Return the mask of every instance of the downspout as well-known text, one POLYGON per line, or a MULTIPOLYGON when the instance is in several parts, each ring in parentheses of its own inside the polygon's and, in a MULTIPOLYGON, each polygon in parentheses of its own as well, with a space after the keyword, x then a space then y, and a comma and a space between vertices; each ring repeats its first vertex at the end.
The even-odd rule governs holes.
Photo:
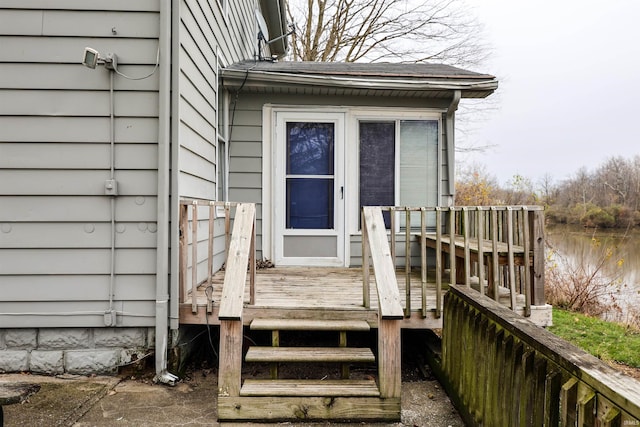
POLYGON ((461 97, 461 91, 456 89, 453 93, 453 97, 446 113, 446 129, 448 173, 448 206, 453 206, 455 199, 455 153, 454 130, 454 121, 455 111, 457 110, 461 97))
POLYGON ((168 343, 169 291, 169 244, 170 200, 169 196, 170 186, 170 124, 171 40, 171 9, 170 0, 160 0, 159 62, 159 109, 158 154, 157 229, 156 286, 155 335, 155 366, 156 372, 155 381, 171 385, 175 384, 177 377, 167 371, 168 343))

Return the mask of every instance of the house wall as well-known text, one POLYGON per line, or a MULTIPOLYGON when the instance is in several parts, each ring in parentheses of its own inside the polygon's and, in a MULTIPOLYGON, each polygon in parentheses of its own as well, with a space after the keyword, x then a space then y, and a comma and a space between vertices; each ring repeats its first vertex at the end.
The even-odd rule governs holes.
MULTIPOLYGON (((157 59, 160 30, 160 0, 112 0, 104 2, 81 0, 2 0, 0 8, 0 234, 0 372, 30 370, 42 372, 109 372, 153 347, 156 306, 157 229, 167 224, 158 224, 158 197, 158 176, 169 171, 158 171, 159 107, 159 72, 138 81, 114 75, 114 176, 118 186, 118 197, 105 196, 105 182, 111 175, 110 73, 100 64, 94 71, 80 65, 84 48, 88 45, 103 54, 117 53, 120 72, 138 78, 153 72, 157 59), (116 239, 112 253, 112 232, 116 239)), ((258 1, 171 1, 173 21, 172 121, 172 207, 175 213, 179 197, 216 198, 217 52, 222 65, 253 56, 254 10, 258 1), (222 2, 230 7, 226 15, 219 9, 222 2)), ((172 235, 177 235, 177 222, 173 222, 172 235)), ((178 300, 174 297, 172 308, 175 315, 178 300)))
MULTIPOLYGON (((237 0, 220 2, 216 0, 180 0, 174 14, 173 27, 178 29, 178 37, 174 37, 173 44, 174 69, 172 79, 172 87, 180 96, 174 97, 172 109, 173 120, 172 139, 179 142, 173 146, 174 188, 172 192, 173 223, 178 223, 178 203, 181 198, 221 200, 217 193, 218 181, 217 165, 224 160, 218 158, 218 136, 226 134, 223 129, 218 129, 218 116, 229 112, 219 111, 218 100, 223 90, 219 84, 219 70, 240 60, 255 58, 257 46, 257 32, 254 12, 259 6, 257 0, 237 0), (220 8, 221 4, 226 4, 226 8, 220 8)), ((195 265, 198 271, 198 280, 205 280, 207 271, 208 208, 203 207, 198 210, 198 259, 195 265)), ((224 227, 221 218, 216 224, 214 270, 218 269, 225 260, 223 233, 224 227)), ((178 290, 177 275, 172 275, 172 293, 177 294, 178 290)), ((171 308, 173 315, 177 319, 178 301, 173 298, 171 308)), ((173 228, 172 247, 177 247, 177 228, 173 228)), ((172 271, 178 271, 177 256, 173 256, 172 271)), ((188 271, 192 269, 191 251, 189 251, 188 271)), ((186 274, 191 278, 191 270, 186 274)))
MULTIPOLYGON (((300 96, 281 94, 271 94, 267 96, 258 94, 241 93, 235 107, 232 137, 230 145, 229 194, 231 200, 257 203, 257 258, 263 258, 262 245, 263 227, 268 226, 261 221, 264 215, 262 195, 263 151, 262 143, 263 133, 262 125, 264 104, 281 105, 299 105, 307 108, 311 106, 344 106, 418 108, 447 108, 451 100, 443 99, 430 99, 344 96, 300 96)), ((440 184, 442 195, 441 203, 447 204, 448 176, 447 147, 443 137, 441 160, 440 184)), ((361 265, 361 239, 359 234, 350 235, 351 265, 361 265)), ((398 250, 398 262, 404 264, 404 245, 399 245, 398 250)), ((419 260, 419 252, 413 250, 412 256, 419 260)), ((446 129, 443 120, 441 132, 446 129)))
POLYGON ((30 370, 48 372, 114 371, 114 367, 153 346, 155 298, 158 107, 158 74, 137 82, 114 76, 114 165, 119 195, 114 198, 115 223, 114 282, 110 286, 112 219, 111 197, 105 195, 105 181, 110 179, 110 75, 102 65, 93 70, 80 65, 84 48, 88 45, 102 53, 117 53, 122 73, 137 77, 152 72, 157 56, 159 29, 159 4, 158 0, 93 2, 77 0, 8 0, 0 3, 0 194, 0 326, 0 364, 0 371, 30 370), (106 328, 105 313, 114 311, 117 328, 106 328))

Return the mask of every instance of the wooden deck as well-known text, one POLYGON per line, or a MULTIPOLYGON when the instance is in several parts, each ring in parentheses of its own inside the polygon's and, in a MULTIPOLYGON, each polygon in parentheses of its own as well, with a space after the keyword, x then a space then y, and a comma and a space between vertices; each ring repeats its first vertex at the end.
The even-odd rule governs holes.
MULTIPOLYGON (((256 275, 256 293, 254 306, 249 304, 250 297, 248 278, 245 288, 243 323, 247 326, 255 317, 288 318, 286 317, 337 319, 363 319, 368 321, 372 327, 377 327, 377 298, 374 285, 370 289, 371 308, 367 309, 363 306, 362 268, 304 267, 280 267, 257 270, 256 275)), ((180 322, 184 324, 219 324, 218 311, 225 271, 219 271, 213 276, 212 313, 206 314, 207 297, 203 286, 198 287, 197 300, 198 312, 193 314, 192 309, 191 293, 180 307, 180 322)), ((427 306, 433 309, 423 318, 421 311, 420 272, 416 271, 412 273, 411 286, 412 291, 411 303, 416 309, 412 310, 411 317, 402 322, 404 328, 441 328, 441 320, 434 317, 435 301, 435 282, 428 283, 427 306)), ((405 272, 397 271, 397 277, 403 306, 405 301, 405 272)))
MULTIPOLYGON (((373 327, 377 327, 377 298, 374 285, 370 289, 371 308, 367 309, 363 306, 362 268, 304 267, 278 267, 258 270, 256 274, 256 288, 255 305, 250 305, 249 285, 248 278, 245 288, 243 324, 248 325, 253 319, 262 317, 279 318, 348 319, 365 320, 373 327)), ((427 303, 428 311, 425 318, 421 312, 421 287, 420 270, 415 270, 411 277, 411 316, 402 322, 402 328, 419 329, 434 329, 443 327, 441 318, 435 318, 436 293, 434 281, 430 274, 427 284, 427 303)), ((191 293, 180 307, 180 324, 202 324, 219 325, 218 312, 224 278, 224 271, 219 271, 212 278, 212 313, 206 313, 207 299, 205 286, 198 287, 197 298, 197 313, 192 312, 191 293)), ((406 298, 405 273, 399 270, 396 272, 402 306, 406 298)), ((509 297, 505 293, 505 304, 509 297)))

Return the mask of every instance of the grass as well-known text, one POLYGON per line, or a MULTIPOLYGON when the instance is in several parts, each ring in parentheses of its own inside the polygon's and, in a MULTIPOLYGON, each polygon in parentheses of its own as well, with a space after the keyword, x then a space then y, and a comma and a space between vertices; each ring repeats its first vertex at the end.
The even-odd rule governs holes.
POLYGON ((581 314, 560 309, 553 307, 553 326, 549 327, 549 331, 581 348, 602 360, 619 362, 635 368, 640 368, 640 330, 634 329, 624 325, 581 314))

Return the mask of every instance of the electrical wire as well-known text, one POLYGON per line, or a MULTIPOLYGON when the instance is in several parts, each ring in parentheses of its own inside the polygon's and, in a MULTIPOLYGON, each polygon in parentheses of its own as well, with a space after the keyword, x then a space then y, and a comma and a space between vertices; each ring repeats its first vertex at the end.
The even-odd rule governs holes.
POLYGON ((160 48, 160 46, 158 46, 156 57, 156 62, 154 67, 152 71, 148 74, 144 76, 140 77, 132 77, 125 74, 121 72, 117 69, 117 65, 114 66, 113 69, 118 75, 129 80, 143 80, 152 76, 157 70, 159 66, 160 48))

